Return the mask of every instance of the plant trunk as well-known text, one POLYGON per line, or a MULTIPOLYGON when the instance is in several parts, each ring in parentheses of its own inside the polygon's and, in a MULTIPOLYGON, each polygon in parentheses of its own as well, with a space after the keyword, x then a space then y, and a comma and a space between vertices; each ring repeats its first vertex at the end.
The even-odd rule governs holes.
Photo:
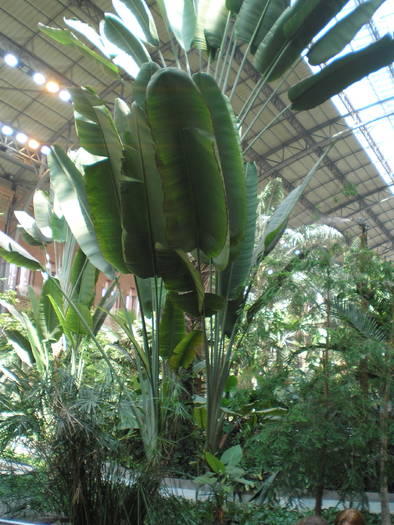
POLYGON ((316 515, 320 516, 322 512, 323 494, 324 488, 324 484, 320 484, 316 486, 315 493, 315 504, 314 511, 316 515))
POLYGON ((358 368, 358 378, 360 386, 360 388, 362 392, 366 399, 368 397, 369 389, 369 379, 368 370, 369 368, 368 357, 365 357, 359 361, 358 368))
POLYGON ((379 470, 379 476, 381 512, 381 525, 391 525, 391 520, 389 504, 388 477, 389 447, 388 448, 389 425, 390 409, 391 405, 390 400, 390 393, 392 369, 394 344, 394 304, 393 306, 391 333, 390 341, 388 346, 386 355, 387 369, 384 375, 384 388, 382 398, 382 404, 379 415, 380 431, 380 447, 379 470))
POLYGON ((381 516, 381 525, 391 525, 391 519, 389 505, 388 478, 388 429, 389 407, 389 377, 386 381, 385 389, 382 406, 380 412, 380 451, 379 466, 380 488, 381 516))

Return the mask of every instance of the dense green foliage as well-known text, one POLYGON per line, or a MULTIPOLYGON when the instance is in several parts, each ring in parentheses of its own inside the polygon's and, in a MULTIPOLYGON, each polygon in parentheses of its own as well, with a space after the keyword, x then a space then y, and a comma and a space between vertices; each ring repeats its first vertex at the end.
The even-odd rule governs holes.
MULTIPOLYGON (((393 458, 389 444, 394 433, 390 405, 393 377, 393 267, 366 251, 363 231, 360 249, 349 249, 330 229, 311 227, 297 233, 287 230, 289 217, 329 152, 325 150, 299 184, 285 198, 279 184, 273 180, 259 196, 259 173, 256 164, 248 162, 247 152, 284 110, 249 141, 248 137, 260 113, 250 121, 248 115, 267 82, 284 77, 321 29, 336 16, 346 1, 306 0, 276 3, 247 0, 243 2, 174 0, 160 0, 152 11, 144 0, 113 0, 115 14, 106 12, 98 33, 82 21, 64 20, 69 29, 42 27, 44 33, 61 44, 73 46, 135 88, 129 102, 117 98, 110 106, 88 86, 71 89, 80 150, 67 153, 54 144, 49 160, 51 192, 34 195, 34 219, 24 211, 15 213, 27 242, 43 247, 44 266, 4 233, 0 238, 0 253, 8 262, 42 271, 45 281, 39 294, 29 290, 31 309, 23 313, 3 298, 0 304, 12 316, 3 321, 0 442, 11 451, 19 439, 27 444, 43 470, 47 501, 75 525, 159 522, 176 517, 173 501, 158 498, 159 479, 166 474, 178 473, 212 489, 212 502, 195 506, 182 502, 180 521, 187 523, 289 523, 297 515, 272 507, 233 507, 234 496, 250 489, 259 503, 275 502, 281 489, 294 498, 307 490, 315 496, 315 512, 321 513, 324 488, 337 490, 342 497, 362 502, 365 489, 380 490, 384 525, 388 523, 387 493, 393 458), (250 52, 261 78, 252 86, 243 107, 236 116, 231 103, 250 52), (124 306, 112 311, 120 288, 120 274, 133 275, 139 301, 139 319, 124 306), (97 279, 100 271, 111 281, 103 298, 95 305, 97 279), (170 36, 169 51, 161 53, 157 15, 170 36), (232 80, 232 59, 239 41, 248 45, 232 80), (53 268, 46 255, 52 247, 57 260, 53 268), (94 45, 102 55, 91 50, 75 33, 94 45), (109 317, 112 329, 101 329, 109 317)), ((394 41, 388 35, 369 48, 344 56, 288 91, 294 110, 314 107, 362 76, 391 62, 394 41)), ((342 36, 344 46, 355 35, 351 26, 342 36)), ((361 25, 370 19, 355 12, 351 18, 361 25)), ((331 53, 331 44, 322 42, 323 50, 331 53)))

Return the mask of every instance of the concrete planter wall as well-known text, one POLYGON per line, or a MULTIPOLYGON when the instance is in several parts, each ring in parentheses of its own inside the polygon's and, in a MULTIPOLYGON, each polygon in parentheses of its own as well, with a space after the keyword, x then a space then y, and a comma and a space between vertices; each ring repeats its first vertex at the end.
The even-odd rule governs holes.
MULTIPOLYGON (((200 487, 191 480, 187 480, 176 478, 164 478, 162 482, 161 491, 165 494, 181 497, 194 501, 199 500, 203 501, 209 499, 213 492, 207 487, 200 487)), ((323 498, 323 508, 338 507, 338 509, 354 506, 357 506, 357 500, 341 502, 337 493, 333 491, 325 491, 323 498)), ((314 498, 308 495, 306 495, 295 503, 294 501, 290 503, 289 498, 284 495, 278 497, 282 506, 296 507, 310 509, 314 509, 314 498)), ((374 492, 369 492, 365 494, 368 503, 370 513, 380 513, 380 505, 379 494, 374 492)), ((390 512, 394 515, 394 494, 390 494, 390 512)), ((246 502, 251 498, 251 494, 245 493, 242 499, 246 502)))

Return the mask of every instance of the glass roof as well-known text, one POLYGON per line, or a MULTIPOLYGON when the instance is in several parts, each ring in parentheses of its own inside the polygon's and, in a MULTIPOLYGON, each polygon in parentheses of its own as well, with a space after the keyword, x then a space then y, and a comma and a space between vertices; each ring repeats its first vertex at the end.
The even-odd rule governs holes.
MULTIPOLYGON (((389 185, 394 194, 394 66, 392 65, 376 72, 347 88, 343 93, 331 99, 342 115, 352 113, 344 119, 350 127, 355 127, 365 123, 366 125, 358 128, 354 133, 373 162, 384 181, 389 185)), ((376 11, 371 24, 365 25, 357 34, 351 43, 342 51, 341 55, 363 48, 388 33, 393 31, 394 25, 394 0, 386 0, 380 8, 376 11)), ((345 16, 358 5, 364 3, 359 0, 350 0, 338 16, 337 20, 345 16)), ((329 26, 324 29, 325 33, 329 26)))

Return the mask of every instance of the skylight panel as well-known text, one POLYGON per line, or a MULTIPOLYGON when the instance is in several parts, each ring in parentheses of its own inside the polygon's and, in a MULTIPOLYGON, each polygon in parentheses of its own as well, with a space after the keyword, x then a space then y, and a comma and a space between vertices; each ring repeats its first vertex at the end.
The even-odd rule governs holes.
MULTIPOLYGON (((394 97, 394 74, 394 67, 390 66, 378 71, 350 86, 341 94, 331 99, 341 114, 345 115, 352 111, 351 115, 344 118, 349 127, 359 126, 364 123, 367 125, 357 129, 354 133, 382 177, 387 184, 391 184, 390 189, 394 194, 394 147, 394 97), (365 110, 364 107, 380 101, 381 102, 365 110), (370 122, 376 119, 380 119, 375 122, 370 122)), ((371 25, 365 25, 357 34, 351 43, 338 55, 333 60, 352 51, 356 51, 367 46, 379 38, 392 31, 394 27, 394 0, 388 0, 376 11, 371 25)), ((363 1, 357 0, 351 0, 338 15, 337 20, 341 19, 363 1)), ((318 67, 312 67, 312 71, 318 71, 318 67)), ((327 31, 328 27, 326 27, 319 36, 327 31)))

